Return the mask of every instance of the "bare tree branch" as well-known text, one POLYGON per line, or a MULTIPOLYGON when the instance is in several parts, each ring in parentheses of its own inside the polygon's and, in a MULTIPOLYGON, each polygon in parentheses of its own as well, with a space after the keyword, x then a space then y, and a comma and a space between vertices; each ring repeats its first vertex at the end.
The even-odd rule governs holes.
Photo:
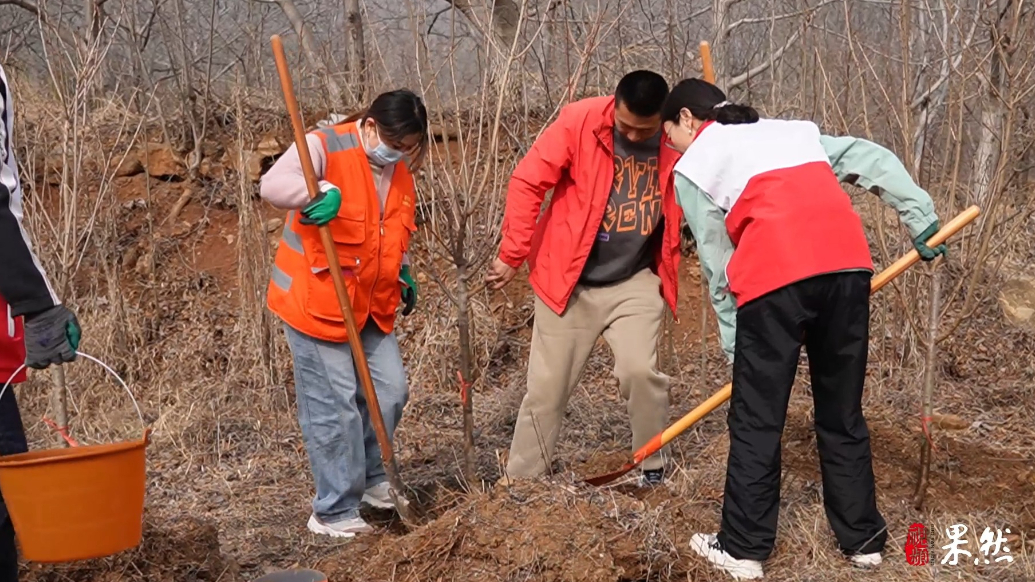
POLYGON ((746 83, 756 76, 765 72, 780 61, 785 53, 789 49, 797 42, 807 25, 807 24, 792 35, 768 60, 745 72, 732 78, 725 84, 727 93, 728 92, 746 83))
POLYGON ((796 12, 780 14, 776 16, 743 18, 734 22, 725 29, 724 34, 728 36, 738 27, 746 24, 765 23, 774 23, 777 21, 802 16, 823 6, 842 1, 843 0, 824 0, 818 4, 796 12))
POLYGON ((299 39, 300 46, 307 61, 321 76, 328 93, 333 107, 342 106, 344 93, 340 85, 331 76, 325 63, 318 53, 314 45, 314 40, 304 19, 293 0, 251 0, 258 3, 277 4, 287 18, 299 39))

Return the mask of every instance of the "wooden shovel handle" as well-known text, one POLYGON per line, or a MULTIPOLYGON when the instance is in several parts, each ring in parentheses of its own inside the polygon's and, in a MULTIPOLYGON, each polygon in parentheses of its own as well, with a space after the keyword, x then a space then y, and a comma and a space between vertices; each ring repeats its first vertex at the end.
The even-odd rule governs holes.
POLYGON ((700 51, 702 62, 703 79, 710 83, 715 84, 715 76, 712 58, 710 49, 710 45, 708 41, 702 41, 700 44, 700 51))

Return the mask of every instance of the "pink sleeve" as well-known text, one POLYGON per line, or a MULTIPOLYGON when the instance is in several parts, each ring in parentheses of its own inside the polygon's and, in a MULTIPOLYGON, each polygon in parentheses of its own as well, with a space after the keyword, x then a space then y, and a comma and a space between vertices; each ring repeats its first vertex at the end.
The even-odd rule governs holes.
MULTIPOLYGON (((306 205, 310 200, 297 148, 293 143, 262 177, 260 184, 260 196, 274 207, 287 210, 298 209, 306 205)), ((307 143, 317 179, 322 181, 326 162, 321 140, 316 134, 306 134, 307 143)))

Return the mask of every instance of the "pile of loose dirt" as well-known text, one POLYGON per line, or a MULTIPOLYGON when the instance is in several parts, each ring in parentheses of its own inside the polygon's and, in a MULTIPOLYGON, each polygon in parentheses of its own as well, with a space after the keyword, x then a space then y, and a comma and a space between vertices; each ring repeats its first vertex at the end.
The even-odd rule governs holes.
POLYGON ((684 571, 679 552, 671 540, 682 512, 660 507, 654 508, 632 497, 571 482, 558 481, 517 483, 510 488, 496 487, 492 492, 475 494, 434 520, 398 538, 383 541, 377 554, 363 556, 366 547, 346 547, 342 553, 317 565, 332 580, 381 580, 412 581, 461 580, 476 582, 534 580, 545 582, 599 582, 648 579, 684 571))

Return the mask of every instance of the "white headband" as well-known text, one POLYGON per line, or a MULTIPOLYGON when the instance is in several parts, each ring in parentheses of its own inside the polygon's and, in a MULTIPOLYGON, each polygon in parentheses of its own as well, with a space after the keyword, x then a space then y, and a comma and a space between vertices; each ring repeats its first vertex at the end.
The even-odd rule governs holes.
POLYGON ((732 104, 728 101, 723 101, 713 106, 714 109, 719 109, 723 107, 732 104))

